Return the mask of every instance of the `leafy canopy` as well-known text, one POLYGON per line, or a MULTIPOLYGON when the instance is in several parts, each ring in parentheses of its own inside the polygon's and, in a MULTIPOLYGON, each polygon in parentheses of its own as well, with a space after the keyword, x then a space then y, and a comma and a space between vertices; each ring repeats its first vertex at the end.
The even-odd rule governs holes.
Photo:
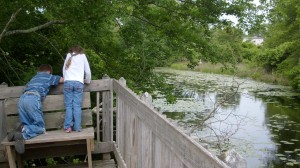
POLYGON ((161 81, 153 72, 154 67, 167 65, 176 60, 190 60, 190 67, 196 66, 200 59, 215 62, 233 62, 239 59, 239 54, 231 55, 240 50, 240 46, 232 46, 225 40, 235 34, 232 40, 236 41, 236 37, 241 39, 241 33, 237 30, 233 29, 230 21, 221 19, 224 14, 236 15, 241 18, 249 17, 246 12, 252 5, 251 1, 238 0, 234 1, 220 0, 138 0, 87 1, 79 0, 51 1, 29 0, 2 0, 0 4, 3 8, 0 12, 0 26, 3 30, 0 37, 1 61, 0 82, 4 81, 12 85, 18 85, 25 84, 35 72, 35 68, 43 63, 51 64, 54 68, 54 73, 60 74, 64 59, 69 47, 75 44, 81 45, 85 50, 92 69, 93 79, 100 79, 105 73, 114 78, 124 77, 132 88, 140 91, 160 89, 155 82, 162 86, 161 81), (11 19, 12 14, 16 14, 11 19))

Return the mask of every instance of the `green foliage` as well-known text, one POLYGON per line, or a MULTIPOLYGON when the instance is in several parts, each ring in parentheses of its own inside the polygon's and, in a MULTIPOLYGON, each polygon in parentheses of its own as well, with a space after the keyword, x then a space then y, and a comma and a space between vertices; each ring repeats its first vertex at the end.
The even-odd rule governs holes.
POLYGON ((266 69, 270 71, 277 68, 277 66, 281 63, 286 59, 290 52, 291 45, 293 45, 293 43, 289 42, 285 42, 287 43, 284 43, 275 48, 269 48, 264 50, 256 56, 255 61, 256 59, 257 64, 261 65, 266 69))
POLYGON ((100 79, 104 73, 113 78, 125 77, 129 87, 142 92, 164 87, 154 87, 151 82, 162 85, 163 80, 155 76, 153 72, 154 67, 170 65, 173 61, 184 60, 189 61, 189 67, 194 68, 200 60, 227 63, 234 63, 241 60, 240 49, 241 31, 232 27, 228 21, 219 18, 226 13, 244 18, 249 17, 244 13, 251 5, 251 1, 237 1, 233 3, 223 0, 204 1, 200 0, 190 1, 163 0, 159 1, 93 1, 71 0, 60 1, 16 0, 2 0, 0 4, 3 8, 0 12, 0 24, 1 32, 10 20, 10 16, 20 8, 22 9, 8 27, 6 31, 21 30, 27 30, 54 21, 64 21, 60 24, 52 24, 33 31, 0 37, 0 67, 0 82, 4 81, 10 85, 24 85, 33 73, 34 68, 44 63, 53 65, 55 74, 62 74, 62 66, 68 49, 75 44, 81 45, 85 50, 91 65, 93 79, 100 79))
POLYGON ((268 23, 267 30, 268 30, 265 35, 265 40, 262 52, 255 57, 256 62, 263 66, 268 70, 276 73, 282 75, 290 80, 290 84, 299 91, 300 86, 299 59, 300 46, 299 39, 300 35, 299 31, 300 21, 300 1, 296 0, 274 0, 270 1, 262 1, 269 13, 267 16, 269 24, 268 23))
POLYGON ((74 158, 72 161, 73 164, 77 164, 82 163, 82 160, 81 162, 79 158, 74 158))
POLYGON ((284 71, 291 80, 292 78, 290 85, 291 83, 291 86, 299 92, 300 90, 300 65, 298 62, 298 65, 292 67, 291 69, 287 70, 284 71))
POLYGON ((210 60, 211 61, 215 63, 220 62, 224 64, 227 63, 236 64, 242 60, 242 54, 241 56, 242 48, 241 44, 242 40, 242 35, 243 35, 242 31, 234 27, 230 26, 227 26, 221 29, 214 29, 212 36, 211 45, 214 50, 214 54, 210 60))
POLYGON ((57 161, 52 158, 46 158, 46 162, 48 166, 52 166, 57 165, 58 161, 57 161))
POLYGON ((246 41, 241 44, 242 50, 242 58, 245 60, 249 61, 251 63, 250 61, 254 60, 260 52, 261 50, 259 46, 257 46, 252 42, 246 41))

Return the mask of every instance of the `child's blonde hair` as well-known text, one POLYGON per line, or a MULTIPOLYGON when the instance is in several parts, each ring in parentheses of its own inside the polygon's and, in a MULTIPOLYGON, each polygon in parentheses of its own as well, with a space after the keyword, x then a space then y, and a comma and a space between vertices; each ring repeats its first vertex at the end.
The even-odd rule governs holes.
POLYGON ((83 50, 83 48, 81 46, 77 45, 74 46, 70 48, 69 52, 71 55, 71 56, 68 60, 66 64, 65 69, 68 69, 71 64, 72 60, 72 57, 78 55, 76 54, 80 54, 84 53, 83 50))

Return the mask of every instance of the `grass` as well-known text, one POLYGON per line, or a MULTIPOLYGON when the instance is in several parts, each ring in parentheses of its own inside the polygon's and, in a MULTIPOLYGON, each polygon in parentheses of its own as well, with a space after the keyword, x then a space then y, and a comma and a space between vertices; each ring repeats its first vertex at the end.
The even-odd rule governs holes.
POLYGON ((253 66, 245 63, 241 63, 235 66, 235 68, 231 67, 225 68, 224 65, 220 64, 202 63, 197 66, 193 69, 191 69, 187 66, 188 62, 180 62, 176 63, 173 63, 170 67, 170 68, 178 70, 187 70, 201 72, 206 73, 225 74, 230 75, 234 75, 243 78, 250 78, 254 80, 260 81, 268 83, 283 85, 288 86, 289 84, 288 80, 281 76, 277 74, 273 73, 268 73, 261 67, 253 66))

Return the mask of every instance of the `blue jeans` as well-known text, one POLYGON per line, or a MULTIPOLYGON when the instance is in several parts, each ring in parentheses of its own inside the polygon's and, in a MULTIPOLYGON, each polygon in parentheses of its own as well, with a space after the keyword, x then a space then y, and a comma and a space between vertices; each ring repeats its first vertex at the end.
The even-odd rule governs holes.
POLYGON ((25 140, 30 139, 44 133, 45 131, 45 126, 43 116, 41 100, 39 95, 31 94, 23 94, 20 98, 18 104, 19 115, 20 123, 24 125, 22 133, 22 134, 25 140))
POLYGON ((82 116, 81 108, 82 104, 83 90, 84 84, 78 81, 65 81, 64 86, 64 99, 66 111, 64 123, 64 129, 72 128, 73 126, 73 130, 76 131, 80 131, 81 129, 81 114, 82 116))

